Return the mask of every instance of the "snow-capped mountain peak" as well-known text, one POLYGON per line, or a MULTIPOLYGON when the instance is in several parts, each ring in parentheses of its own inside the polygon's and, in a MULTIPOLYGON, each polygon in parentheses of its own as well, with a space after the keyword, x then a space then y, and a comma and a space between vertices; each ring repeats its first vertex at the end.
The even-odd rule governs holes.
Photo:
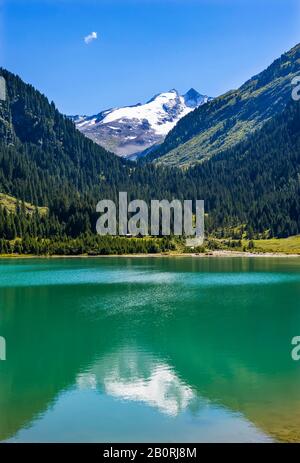
POLYGON ((208 96, 199 94, 194 88, 192 88, 183 96, 186 106, 187 106, 191 108, 195 108, 205 103, 211 99, 208 96))
POLYGON ((197 107, 207 102, 209 97, 199 94, 196 90, 190 89, 185 95, 180 95, 177 90, 173 89, 156 95, 150 100, 144 104, 110 109, 99 113, 93 116, 71 116, 77 127, 81 131, 90 138, 107 149, 114 152, 119 156, 130 157, 142 152, 163 141, 168 132, 175 126, 180 119, 197 107))

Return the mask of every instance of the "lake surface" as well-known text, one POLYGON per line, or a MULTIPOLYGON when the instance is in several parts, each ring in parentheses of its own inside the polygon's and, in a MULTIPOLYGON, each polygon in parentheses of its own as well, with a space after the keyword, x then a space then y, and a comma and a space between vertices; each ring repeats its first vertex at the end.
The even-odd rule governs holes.
POLYGON ((44 259, 0 260, 0 335, 6 338, 7 361, 0 361, 0 441, 15 442, 223 442, 300 441, 300 363, 291 359, 291 339, 300 334, 300 259, 270 258, 75 258, 71 259, 44 259))

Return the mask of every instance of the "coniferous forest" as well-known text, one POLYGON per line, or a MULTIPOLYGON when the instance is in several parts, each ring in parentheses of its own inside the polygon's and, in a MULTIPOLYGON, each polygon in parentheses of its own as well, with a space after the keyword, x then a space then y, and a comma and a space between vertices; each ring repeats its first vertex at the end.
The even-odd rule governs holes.
POLYGON ((206 233, 212 236, 230 236, 230 230, 238 229, 241 236, 286 237, 300 233, 300 114, 299 103, 291 99, 282 113, 277 114, 245 140, 201 163, 185 170, 147 163, 135 163, 118 158, 86 138, 77 130, 71 120, 59 113, 54 104, 30 85, 26 84, 18 77, 3 69, 1 73, 7 82, 7 100, 0 102, 0 192, 4 197, 13 197, 16 201, 13 209, 0 202, 0 253, 57 254, 108 254, 162 252, 175 248, 172 238, 140 239, 97 236, 95 228, 97 218, 96 205, 101 199, 112 199, 117 201, 119 191, 127 191, 129 199, 204 199, 206 212, 206 233), (26 210, 26 202, 33 206, 31 211, 26 210))

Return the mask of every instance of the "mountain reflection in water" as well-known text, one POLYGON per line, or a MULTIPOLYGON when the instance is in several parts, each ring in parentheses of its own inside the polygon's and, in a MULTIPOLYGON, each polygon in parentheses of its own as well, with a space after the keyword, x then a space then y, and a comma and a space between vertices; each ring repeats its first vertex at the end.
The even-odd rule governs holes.
POLYGON ((300 367, 290 356, 290 341, 300 327, 300 311, 298 305, 300 293, 300 269, 297 259, 146 259, 96 259, 1 261, 0 286, 1 295, 0 331, 7 341, 7 362, 0 362, 0 439, 12 441, 188 441, 239 441, 300 440, 300 367))

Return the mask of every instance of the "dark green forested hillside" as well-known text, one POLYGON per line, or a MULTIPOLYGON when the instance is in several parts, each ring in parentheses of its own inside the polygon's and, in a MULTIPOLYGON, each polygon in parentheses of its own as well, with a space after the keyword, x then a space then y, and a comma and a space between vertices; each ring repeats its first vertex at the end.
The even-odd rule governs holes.
POLYGON ((195 164, 237 144, 255 131, 260 129, 266 121, 283 111, 291 96, 292 87, 291 82, 293 77, 300 73, 300 43, 291 50, 284 54, 265 70, 249 80, 237 90, 233 90, 200 107, 180 120, 173 130, 168 134, 163 144, 155 151, 145 158, 150 161, 155 160, 166 165, 184 167, 195 164))
MULTIPOLYGON (((26 84, 18 77, 2 69, 1 74, 6 78, 8 93, 8 102, 0 102, 1 163, 0 168, 0 188, 2 193, 8 193, 37 205, 44 206, 52 205, 56 201, 72 201, 81 194, 97 195, 97 199, 114 197, 121 187, 138 197, 141 193, 145 196, 160 192, 161 187, 165 190, 166 178, 170 172, 152 167, 146 169, 124 161, 95 144, 81 134, 70 120, 59 113, 53 103, 49 104, 48 100, 30 85, 26 84)), ((177 174, 173 174, 171 183, 176 190, 177 174)))
POLYGON ((157 198, 172 198, 187 181, 179 170, 158 169, 154 166, 145 168, 125 161, 106 151, 82 135, 70 120, 59 113, 53 103, 49 103, 47 99, 30 85, 26 84, 18 77, 2 69, 1 73, 6 79, 8 94, 8 100, 0 103, 0 192, 10 195, 20 200, 16 216, 4 210, 0 213, 0 236, 10 240, 18 236, 62 237, 64 236, 77 237, 85 233, 94 233, 97 216, 94 208, 98 201, 105 198, 116 199, 119 191, 128 191, 129 197, 142 199, 157 198), (38 213, 27 217, 22 211, 22 200, 38 206, 49 208, 49 214, 40 217, 38 213))
POLYGON ((269 230, 271 236, 287 236, 300 233, 300 103, 291 101, 282 114, 278 115, 270 121, 259 131, 253 134, 249 139, 197 166, 188 170, 187 175, 193 183, 197 184, 197 194, 206 199, 206 209, 212 213, 212 230, 218 227, 225 227, 240 223, 247 224, 247 229, 261 232, 269 230))
POLYGON ((299 188, 300 162, 300 122, 299 103, 291 102, 282 113, 274 117, 246 140, 220 153, 208 161, 185 171, 147 164, 142 165, 126 162, 101 148, 78 132, 72 122, 60 114, 53 104, 31 86, 7 71, 1 70, 7 82, 8 100, 0 103, 0 192, 5 201, 0 200, 0 253, 13 251, 18 252, 79 254, 85 252, 96 253, 153 252, 171 249, 175 246, 170 239, 143 240, 120 238, 99 237, 95 235, 96 214, 95 207, 99 200, 105 198, 116 199, 119 191, 127 191, 130 198, 146 199, 204 199, 206 203, 207 221, 207 231, 218 236, 229 234, 232 227, 237 227, 250 237, 263 233, 270 236, 287 236, 300 233, 299 188), (37 206, 35 210, 26 203, 37 206))

